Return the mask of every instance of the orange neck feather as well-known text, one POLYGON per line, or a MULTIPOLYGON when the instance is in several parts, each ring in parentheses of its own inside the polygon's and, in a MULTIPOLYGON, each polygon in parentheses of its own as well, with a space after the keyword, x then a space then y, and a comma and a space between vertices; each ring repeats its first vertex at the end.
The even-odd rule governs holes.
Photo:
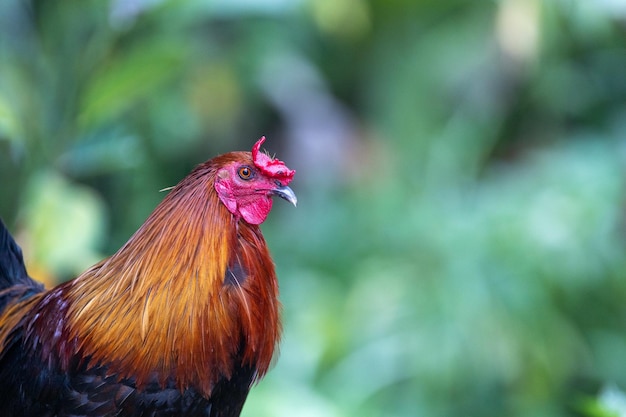
POLYGON ((215 383, 222 377, 230 378, 235 359, 258 369, 257 378, 262 377, 269 367, 275 346, 280 336, 278 289, 273 265, 259 228, 234 218, 220 202, 214 190, 215 164, 215 160, 197 168, 169 193, 141 227, 117 253, 88 270, 74 280, 54 290, 68 302, 65 330, 70 340, 75 340, 78 353, 92 364, 108 365, 111 372, 126 378, 134 377, 140 387, 156 376, 162 383, 172 377, 180 389, 194 387, 208 398, 215 383), (242 285, 225 285, 224 280, 227 268, 238 261, 248 274, 242 285))

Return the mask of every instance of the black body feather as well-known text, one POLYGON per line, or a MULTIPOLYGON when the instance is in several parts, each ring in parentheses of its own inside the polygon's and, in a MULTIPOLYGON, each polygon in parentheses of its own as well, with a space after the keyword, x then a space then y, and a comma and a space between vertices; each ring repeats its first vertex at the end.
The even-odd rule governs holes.
POLYGON ((231 380, 222 379, 215 387, 210 399, 204 399, 195 389, 178 390, 173 381, 167 381, 163 386, 154 381, 141 390, 137 389, 133 380, 120 379, 115 375, 109 375, 106 367, 85 365, 85 361, 77 359, 71 364, 69 373, 51 366, 38 359, 39 355, 31 355, 17 339, 3 356, 0 362, 0 417, 158 417, 234 417, 239 416, 255 372, 252 368, 247 367, 235 369, 231 380))
POLYGON ((44 290, 43 285, 35 281, 28 275, 24 263, 21 249, 10 234, 2 220, 0 218, 0 315, 4 311, 5 307, 13 300, 17 297, 22 298, 26 298, 44 290))

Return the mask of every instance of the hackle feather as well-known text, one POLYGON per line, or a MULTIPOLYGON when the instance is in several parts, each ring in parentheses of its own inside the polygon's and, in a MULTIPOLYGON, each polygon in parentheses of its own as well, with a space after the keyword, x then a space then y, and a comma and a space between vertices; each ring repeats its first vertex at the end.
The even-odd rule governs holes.
MULTIPOLYGON (((280 335, 278 291, 273 264, 258 226, 250 225, 234 217, 220 202, 214 190, 215 172, 220 165, 235 160, 252 163, 249 153, 230 153, 214 159, 198 167, 169 193, 141 227, 118 252, 88 270, 74 280, 52 290, 46 297, 58 298, 57 302, 38 303, 39 313, 32 315, 29 328, 37 329, 29 334, 49 333, 51 315, 61 321, 56 340, 64 340, 63 346, 45 346, 44 352, 56 351, 63 368, 75 359, 76 354, 91 366, 102 365, 121 378, 133 378, 139 388, 155 380, 162 384, 172 379, 181 390, 192 386, 208 398, 219 378, 230 378, 234 361, 238 360, 257 369, 256 378, 261 378, 267 371, 280 335), (246 274, 246 280, 232 285, 224 285, 227 269, 238 261, 246 274)), ((41 338, 33 343, 51 343, 41 338)))

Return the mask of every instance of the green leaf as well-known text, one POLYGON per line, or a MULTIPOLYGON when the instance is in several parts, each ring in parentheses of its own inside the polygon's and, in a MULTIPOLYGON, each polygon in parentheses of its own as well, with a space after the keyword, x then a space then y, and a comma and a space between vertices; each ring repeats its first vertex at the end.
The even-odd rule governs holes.
POLYGON ((185 55, 185 48, 181 48, 180 43, 158 40, 150 43, 141 43, 125 54, 112 60, 93 76, 91 82, 88 86, 82 100, 82 111, 79 117, 79 125, 85 129, 114 118, 128 110, 142 100, 157 96, 159 90, 175 77, 181 70, 185 55))

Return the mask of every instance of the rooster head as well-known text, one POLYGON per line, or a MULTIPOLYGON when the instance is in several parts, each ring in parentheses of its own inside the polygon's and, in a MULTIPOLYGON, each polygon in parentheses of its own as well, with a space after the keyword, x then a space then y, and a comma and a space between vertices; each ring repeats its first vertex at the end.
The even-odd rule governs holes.
POLYGON ((215 182, 215 188, 221 201, 231 213, 237 217, 244 219, 247 223, 257 225, 264 221, 272 208, 272 196, 276 195, 296 205, 297 201, 296 195, 288 185, 293 178, 295 171, 288 168, 282 161, 275 159, 259 150, 265 140, 262 136, 254 145, 251 152, 245 152, 243 157, 223 165, 217 172, 215 182))

